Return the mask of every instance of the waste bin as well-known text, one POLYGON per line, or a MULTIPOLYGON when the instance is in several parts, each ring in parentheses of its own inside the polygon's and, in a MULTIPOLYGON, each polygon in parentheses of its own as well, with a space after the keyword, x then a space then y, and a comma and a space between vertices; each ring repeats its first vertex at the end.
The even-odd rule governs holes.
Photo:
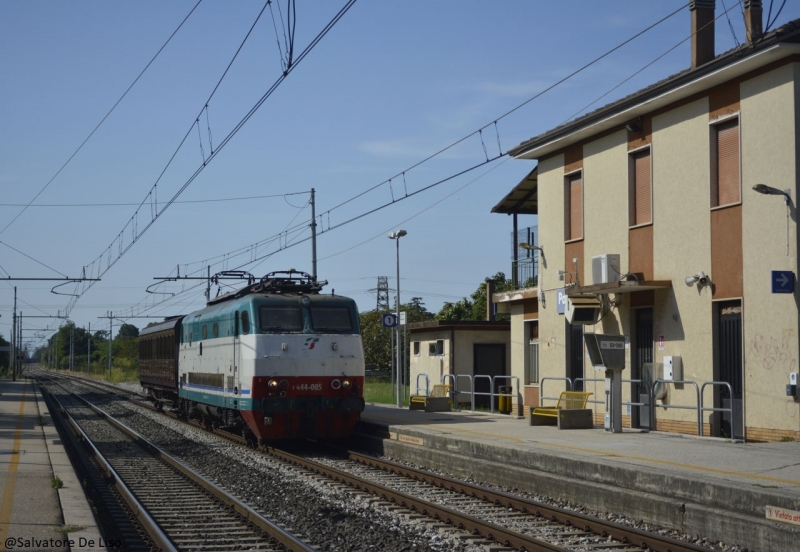
POLYGON ((498 386, 498 412, 505 414, 510 414, 512 410, 512 395, 511 397, 512 390, 512 386, 498 386))

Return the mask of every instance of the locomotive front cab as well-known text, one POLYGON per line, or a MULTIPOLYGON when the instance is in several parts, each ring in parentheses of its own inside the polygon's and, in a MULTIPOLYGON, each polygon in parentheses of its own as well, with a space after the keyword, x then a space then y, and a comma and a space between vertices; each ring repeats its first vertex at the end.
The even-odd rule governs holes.
POLYGON ((251 337, 242 336, 242 342, 252 342, 252 383, 253 411, 241 415, 253 417, 247 423, 261 439, 274 439, 303 437, 322 438, 342 438, 350 434, 363 411, 364 359, 357 307, 352 299, 329 295, 265 295, 252 295, 246 313, 247 321, 252 321, 251 337))

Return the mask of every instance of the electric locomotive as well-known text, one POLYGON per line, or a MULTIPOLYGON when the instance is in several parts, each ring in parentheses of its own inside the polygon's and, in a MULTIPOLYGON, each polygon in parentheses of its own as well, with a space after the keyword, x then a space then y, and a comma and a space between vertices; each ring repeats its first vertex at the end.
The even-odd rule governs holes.
POLYGON ((254 441, 296 438, 343 438, 350 434, 363 411, 364 359, 357 307, 351 298, 319 293, 326 282, 318 282, 305 273, 292 270, 268 274, 258 282, 209 301, 205 309, 146 328, 140 334, 140 383, 160 405, 167 404, 188 416, 204 420, 206 425, 239 431, 254 441))

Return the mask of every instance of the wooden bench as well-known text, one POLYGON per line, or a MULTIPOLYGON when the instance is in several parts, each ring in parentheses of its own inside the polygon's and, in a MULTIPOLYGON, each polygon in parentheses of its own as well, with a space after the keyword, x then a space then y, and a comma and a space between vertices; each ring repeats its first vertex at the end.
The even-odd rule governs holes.
POLYGON ((428 396, 420 395, 415 395, 410 397, 409 410, 423 410, 427 412, 442 412, 451 410, 451 402, 450 391, 453 385, 438 384, 433 386, 432 390, 428 396))
POLYGON ((594 393, 570 391, 565 391, 560 394, 556 407, 531 407, 530 414, 530 426, 551 425, 556 425, 561 429, 568 429, 589 428, 593 427, 593 411, 585 408, 589 398, 594 393))

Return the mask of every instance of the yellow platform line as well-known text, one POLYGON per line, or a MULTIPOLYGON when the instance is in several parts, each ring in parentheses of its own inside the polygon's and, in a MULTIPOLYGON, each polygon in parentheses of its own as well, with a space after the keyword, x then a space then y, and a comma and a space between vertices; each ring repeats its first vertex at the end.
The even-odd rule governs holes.
POLYGON ((7 550, 5 543, 7 538, 10 526, 10 521, 13 507, 15 483, 20 457, 21 436, 24 417, 24 412, 26 404, 25 400, 27 389, 27 381, 23 387, 22 399, 19 410, 11 455, 7 475, 5 479, 4 490, 2 500, 0 503, 0 550, 4 551, 7 550))
POLYGON ((755 479, 792 485, 800 487, 800 481, 755 474, 738 472, 688 464, 666 460, 628 455, 567 445, 537 441, 529 439, 522 439, 490 433, 481 432, 460 428, 454 426, 428 425, 427 428, 434 428, 444 432, 460 432, 473 435, 494 438, 499 438, 519 443, 530 443, 602 456, 647 462, 724 475, 755 479))

